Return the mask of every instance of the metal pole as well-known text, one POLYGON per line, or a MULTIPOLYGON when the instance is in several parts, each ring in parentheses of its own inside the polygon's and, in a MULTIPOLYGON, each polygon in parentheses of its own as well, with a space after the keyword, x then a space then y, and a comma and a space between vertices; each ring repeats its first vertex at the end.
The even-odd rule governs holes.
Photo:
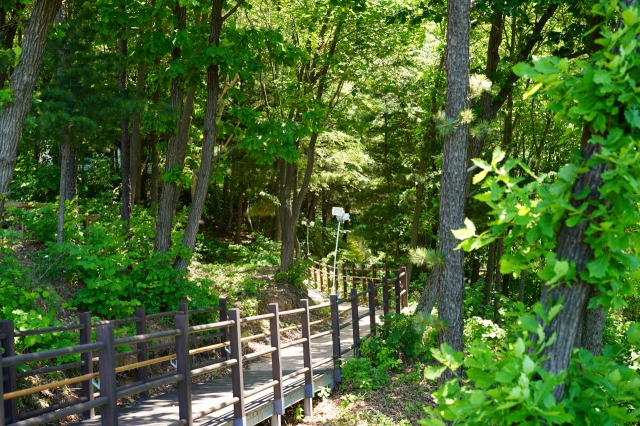
POLYGON ((338 217, 338 227, 336 239, 336 243, 334 255, 333 278, 332 276, 333 282, 332 286, 334 290, 334 294, 338 294, 338 292, 335 280, 336 269, 337 255, 338 246, 339 240, 340 225, 342 221, 342 217, 338 217))

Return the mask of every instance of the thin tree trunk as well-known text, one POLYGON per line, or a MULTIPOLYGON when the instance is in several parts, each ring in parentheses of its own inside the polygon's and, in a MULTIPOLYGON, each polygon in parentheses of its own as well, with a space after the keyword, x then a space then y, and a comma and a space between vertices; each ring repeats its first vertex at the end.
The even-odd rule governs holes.
POLYGON ((61 5, 61 0, 35 0, 29 20, 26 26, 24 38, 21 44, 21 52, 20 61, 11 75, 9 88, 12 92, 13 102, 3 107, 0 116, 0 218, 4 210, 4 200, 9 194, 9 186, 13 178, 14 168, 18 154, 18 146, 22 133, 23 127, 31 106, 33 94, 44 54, 47 41, 47 34, 61 5))
POLYGON ((520 302, 524 302, 525 283, 526 277, 526 271, 522 271, 520 277, 519 282, 519 286, 518 301, 520 302))
POLYGON ((500 264, 501 258, 504 253, 504 241, 501 237, 498 242, 497 252, 497 256, 495 268, 496 270, 495 274, 494 299, 494 311, 493 320, 496 324, 500 323, 499 311, 499 307, 502 290, 502 280, 503 276, 500 270, 500 264))
MULTIPOLYGON (((444 149, 440 190, 439 223, 439 248, 444 260, 441 280, 438 293, 438 309, 439 319, 447 325, 439 334, 439 344, 447 343, 456 351, 463 351, 463 301, 464 285, 463 250, 455 250, 459 243, 451 231, 463 227, 465 200, 464 196, 469 128, 468 124, 459 123, 444 139, 444 149)), ((466 0, 450 0, 447 5, 447 50, 445 62, 446 72, 446 97, 445 112, 447 119, 458 121, 462 111, 469 108, 469 48, 470 26, 470 2, 466 0)), ((451 379, 453 373, 443 374, 442 380, 451 379)))
POLYGON ((65 196, 65 200, 74 200, 74 203, 77 207, 77 167, 78 169, 77 160, 77 148, 72 144, 66 157, 66 173, 65 196))
POLYGON ((242 222, 243 204, 243 193, 241 189, 238 192, 236 219, 235 243, 240 245, 241 241, 242 222))
MULTIPOLYGON (((183 236, 182 245, 193 252, 198 231, 209 187, 215 146, 217 138, 217 131, 216 122, 220 88, 219 81, 219 68, 217 64, 211 64, 207 69, 207 91, 201 160, 190 212, 183 236)), ((211 15, 209 45, 218 46, 222 24, 222 12, 223 0, 214 0, 211 15)), ((173 268, 180 270, 186 269, 189 260, 178 257, 173 268)))
MULTIPOLYGON (((183 151, 180 145, 182 132, 187 111, 190 115, 184 98, 183 77, 179 75, 171 80, 170 107, 175 112, 177 119, 175 123, 175 133, 170 136, 167 142, 165 172, 169 173, 182 170, 184 158, 179 155, 183 151)), ((178 186, 176 182, 163 181, 159 204, 155 230, 156 235, 154 245, 154 252, 163 254, 168 251, 171 243, 171 235, 173 227, 173 222, 178 191, 178 186)), ((173 9, 173 13, 176 20, 176 31, 186 29, 186 7, 176 3, 173 9)), ((172 53, 172 61, 177 61, 181 55, 181 49, 176 46, 172 53)))
POLYGON ((426 318, 430 316, 432 312, 438 297, 438 290, 440 287, 442 280, 442 273, 443 265, 437 264, 433 268, 428 277, 425 285, 425 289, 422 292, 416 308, 416 313, 421 313, 426 318))
POLYGON ((491 242, 488 248, 488 255, 484 285, 484 294, 483 305, 488 306, 490 302, 491 294, 491 288, 493 281, 494 264, 495 264, 494 258, 495 254, 495 242, 491 242))
POLYGON ((69 131, 66 137, 61 160, 61 167, 59 191, 59 206, 58 215, 57 238, 57 244, 63 244, 64 225, 65 206, 67 187, 67 178, 68 158, 71 147, 71 135, 69 131))
MULTIPOLYGON (((128 224, 131 218, 132 204, 131 181, 130 156, 130 150, 129 119, 125 114, 121 118, 121 173, 122 193, 121 220, 128 224)), ((127 85, 126 63, 127 51, 127 39, 119 39, 119 53, 122 57, 123 64, 123 68, 119 74, 119 86, 124 95, 127 85)))
MULTIPOLYGON (((131 147, 131 153, 130 162, 132 197, 136 203, 139 203, 142 197, 142 188, 140 184, 141 176, 142 143, 140 130, 141 116, 139 112, 134 115, 132 122, 131 147)), ((142 99, 145 82, 145 66, 142 62, 138 64, 137 73, 137 98, 139 102, 142 99)))
MULTIPOLYGON (((411 233, 410 248, 415 250, 417 247, 420 219, 425 188, 424 177, 426 170, 426 160, 424 156, 425 152, 427 135, 428 131, 425 131, 425 141, 423 141, 423 147, 418 174, 419 180, 416 186, 416 200, 413 213, 411 233)), ((410 282, 412 277, 413 264, 410 262, 407 266, 406 272, 407 276, 407 281, 410 282)))

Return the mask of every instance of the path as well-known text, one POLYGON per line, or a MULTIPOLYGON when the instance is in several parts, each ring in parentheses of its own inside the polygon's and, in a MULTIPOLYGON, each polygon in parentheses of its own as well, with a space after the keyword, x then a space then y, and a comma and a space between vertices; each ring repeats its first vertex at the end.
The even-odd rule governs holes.
MULTIPOLYGON (((166 426, 178 420, 178 393, 174 390, 160 396, 130 407, 119 409, 118 414, 119 426, 166 426)), ((192 384, 192 409, 194 414, 211 407, 231 397, 231 377, 224 377, 200 384, 192 384)), ((273 390, 271 388, 245 399, 247 426, 253 425, 271 417, 273 410, 273 390)), ((271 363, 270 355, 244 367, 244 385, 246 393, 272 380, 271 363)), ((283 376, 303 368, 302 346, 298 345, 283 349, 281 353, 282 359, 283 376)), ((284 381, 285 407, 304 399, 304 374, 284 381)), ((214 413, 194 421, 194 425, 220 426, 233 424, 233 406, 229 406, 214 413)), ((332 335, 312 340, 312 363, 332 358, 332 335)), ((321 387, 333 384, 332 366, 330 362, 314 370, 314 386, 316 391, 321 387)), ((353 344, 353 330, 351 325, 340 330, 341 348, 347 348, 353 344)), ((366 336, 369 332, 369 315, 360 320, 360 337, 366 336)), ((100 426, 100 417, 96 417, 78 424, 84 426, 100 426)), ((344 358, 351 358, 353 351, 344 355, 344 358)), ((368 308, 360 307, 360 313, 366 312, 368 308)), ((345 322, 350 319, 346 318, 341 321, 345 322)), ((375 315, 382 315, 381 311, 375 315)))

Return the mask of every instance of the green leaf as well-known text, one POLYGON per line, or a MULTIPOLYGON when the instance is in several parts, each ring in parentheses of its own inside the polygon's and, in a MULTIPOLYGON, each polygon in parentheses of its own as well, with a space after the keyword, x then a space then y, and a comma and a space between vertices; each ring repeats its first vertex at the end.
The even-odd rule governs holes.
POLYGON ((524 353, 525 349, 525 345, 523 340, 522 338, 518 338, 515 345, 514 350, 515 354, 517 357, 521 357, 524 353))
POLYGON ((532 374, 535 369, 535 362, 527 355, 524 356, 523 365, 523 372, 526 374, 532 374))
POLYGON ((539 83, 535 85, 528 91, 523 95, 523 100, 525 100, 532 96, 533 95, 542 87, 543 87, 543 83, 539 83))
POLYGON ((597 258, 592 260, 587 264, 587 268, 589 272, 590 277, 597 278, 602 278, 606 275, 609 268, 608 257, 609 256, 601 255, 597 258))
POLYGON ((463 241, 468 239, 474 236, 474 233, 469 230, 470 229, 464 228, 460 228, 462 229, 455 230, 451 230, 456 239, 463 241))
POLYGON ((442 374, 447 368, 447 367, 430 366, 425 368, 424 373, 424 378, 427 380, 435 380, 439 379, 442 374))
POLYGON ((473 184, 477 184, 481 182, 487 176, 488 172, 488 170, 483 170, 473 176, 473 184))
POLYGON ((494 166, 504 159, 506 152, 501 150, 498 146, 493 152, 492 157, 491 165, 494 166))
POLYGON ((632 323, 629 328, 627 332, 627 337, 629 341, 630 344, 636 344, 640 343, 640 324, 638 323, 632 323))

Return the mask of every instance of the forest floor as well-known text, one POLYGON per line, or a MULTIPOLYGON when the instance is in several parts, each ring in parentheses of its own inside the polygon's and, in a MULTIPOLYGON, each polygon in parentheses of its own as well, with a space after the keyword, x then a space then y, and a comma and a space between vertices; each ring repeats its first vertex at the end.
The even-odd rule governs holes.
POLYGON ((409 365, 401 372, 391 373, 391 384, 376 390, 364 392, 348 384, 343 384, 336 388, 330 396, 317 396, 313 401, 313 415, 309 417, 304 417, 301 405, 297 404, 288 408, 282 423, 286 426, 300 425, 321 426, 366 426, 370 425, 385 426, 400 426, 419 425, 419 421, 425 417, 424 407, 428 406, 435 407, 435 403, 431 397, 432 387, 423 377, 423 367, 419 365, 409 365))

